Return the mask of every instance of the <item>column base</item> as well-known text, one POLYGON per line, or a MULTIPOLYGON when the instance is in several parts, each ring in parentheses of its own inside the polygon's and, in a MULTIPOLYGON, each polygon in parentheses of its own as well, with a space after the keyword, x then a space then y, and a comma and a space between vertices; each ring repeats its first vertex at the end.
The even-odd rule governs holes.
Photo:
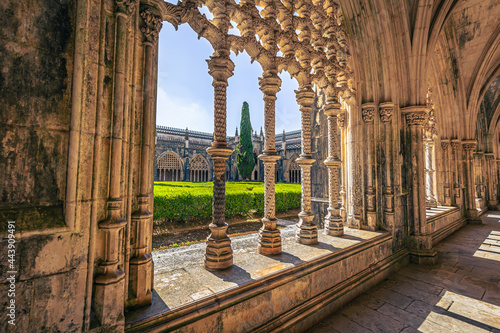
POLYGON ((205 268, 211 271, 227 269, 233 265, 233 255, 231 246, 231 242, 227 234, 227 230, 228 226, 226 223, 222 226, 218 226, 214 224, 210 224, 209 229, 210 227, 211 233, 207 240, 207 245, 205 259, 205 268))
POLYGON ((375 212, 367 212, 367 224, 365 228, 363 229, 373 231, 377 230, 377 213, 375 212))
POLYGON ((340 211, 334 212, 337 210, 329 208, 328 207, 329 214, 325 217, 324 226, 324 232, 326 235, 335 236, 343 236, 344 234, 344 224, 342 218, 337 214, 331 214, 333 213, 337 213, 340 211))
POLYGON ((297 224, 297 232, 296 230, 297 241, 302 244, 311 245, 318 244, 318 229, 316 225, 312 222, 314 218, 314 214, 307 212, 300 212, 298 215, 300 220, 297 224))
POLYGON ((140 307, 152 304, 152 294, 151 290, 152 272, 153 271, 151 254, 146 254, 141 258, 132 258, 130 263, 129 274, 129 299, 127 303, 128 308, 140 307))
POLYGON ((123 327, 125 323, 123 300, 124 294, 124 278, 116 282, 109 284, 95 284, 94 300, 93 305, 95 315, 101 326, 108 329, 119 326, 123 327), (122 300, 122 302, 116 301, 118 300, 122 300))
POLYGON ((410 250, 410 261, 413 263, 420 265, 436 265, 438 262, 438 255, 437 251, 433 249, 428 250, 424 250, 423 249, 419 250, 410 250))
POLYGON ((468 209, 466 212, 467 222, 468 224, 472 224, 477 225, 482 224, 482 221, 480 217, 479 216, 479 212, 475 209, 468 209))
POLYGON ((410 260, 414 263, 419 264, 429 265, 433 265, 437 264, 438 260, 438 256, 437 251, 433 248, 432 243, 432 236, 428 234, 417 234, 410 236, 409 243, 410 260))
POLYGON ((392 232, 394 230, 395 216, 394 212, 384 212, 385 216, 385 229, 392 232))
POLYGON ((445 197, 444 200, 444 205, 447 206, 452 206, 451 197, 445 197))
POLYGON ((259 231, 258 240, 258 249, 260 254, 267 255, 274 255, 281 254, 282 251, 280 231, 276 227, 277 223, 277 219, 270 219, 262 218, 263 226, 259 231))
POLYGON ((490 200, 488 203, 488 209, 491 210, 498 210, 499 206, 498 201, 496 200, 490 200))

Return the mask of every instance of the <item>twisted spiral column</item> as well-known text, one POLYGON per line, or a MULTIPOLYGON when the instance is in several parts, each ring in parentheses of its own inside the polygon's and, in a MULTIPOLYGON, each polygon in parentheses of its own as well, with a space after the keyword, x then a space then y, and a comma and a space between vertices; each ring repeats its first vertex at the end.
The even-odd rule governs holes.
POLYGON ((277 220, 275 216, 275 169, 276 161, 281 158, 277 153, 275 147, 275 107, 276 95, 280 89, 281 81, 278 76, 276 70, 267 70, 259 80, 260 89, 264 94, 265 109, 264 122, 265 131, 264 144, 264 151, 258 158, 264 162, 264 174, 265 192, 264 211, 263 226, 259 231, 258 243, 259 253, 266 255, 281 254, 281 238, 279 230, 277 228, 277 220))
POLYGON ((315 94, 310 85, 307 85, 296 91, 296 97, 297 101, 300 106, 301 116, 301 126, 302 152, 300 156, 296 161, 301 166, 301 185, 302 189, 301 204, 301 211, 299 214, 299 221, 297 225, 297 239, 300 243, 307 244, 318 244, 318 237, 317 226, 313 223, 314 215, 311 211, 311 170, 312 164, 316 161, 312 158, 311 149, 311 112, 315 94))
POLYGON ((226 136, 226 99, 227 79, 233 75, 234 65, 230 59, 228 50, 219 50, 207 61, 209 68, 209 74, 213 77, 214 97, 214 140, 211 147, 207 148, 207 152, 211 157, 214 163, 213 176, 213 191, 212 222, 209 226, 211 233, 207 239, 207 244, 205 258, 205 268, 209 270, 221 270, 232 266, 233 262, 233 255, 231 247, 231 242, 227 234, 228 225, 225 221, 225 168, 227 157, 232 153, 232 149, 228 147, 226 136))
POLYGON ((324 228, 326 235, 341 236, 344 234, 344 221, 341 212, 341 208, 339 204, 339 168, 341 164, 341 160, 339 155, 338 142, 338 116, 341 112, 341 105, 328 100, 325 106, 325 115, 327 116, 328 128, 328 156, 324 163, 327 166, 328 172, 329 207, 327 209, 328 213, 325 219, 324 228))

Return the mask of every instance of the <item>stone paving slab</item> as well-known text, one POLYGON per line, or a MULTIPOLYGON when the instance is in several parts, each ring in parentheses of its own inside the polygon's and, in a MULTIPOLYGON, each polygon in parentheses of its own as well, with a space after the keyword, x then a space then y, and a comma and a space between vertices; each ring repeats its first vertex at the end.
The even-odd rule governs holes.
POLYGON ((258 253, 257 242, 257 233, 231 238, 234 259, 232 268, 219 272, 210 272, 204 268, 205 243, 199 243, 184 247, 162 250, 153 252, 154 266, 154 282, 155 290, 165 304, 168 309, 174 309, 200 299, 240 286, 302 263, 324 256, 380 235, 383 232, 375 232, 345 228, 343 237, 336 237, 325 235, 319 232, 319 245, 305 245, 298 243, 295 237, 296 229, 296 222, 283 220, 279 220, 279 224, 285 228, 279 230, 282 237, 282 254, 275 256, 265 256, 258 253))
POLYGON ((500 212, 487 212, 482 216, 483 225, 467 225, 435 246, 440 258, 439 264, 434 266, 420 266, 411 264, 389 278, 377 287, 353 300, 349 305, 333 316, 309 330, 313 333, 334 332, 346 333, 357 332, 403 332, 407 333, 418 332, 500 332, 500 247, 492 249, 500 239, 500 212))

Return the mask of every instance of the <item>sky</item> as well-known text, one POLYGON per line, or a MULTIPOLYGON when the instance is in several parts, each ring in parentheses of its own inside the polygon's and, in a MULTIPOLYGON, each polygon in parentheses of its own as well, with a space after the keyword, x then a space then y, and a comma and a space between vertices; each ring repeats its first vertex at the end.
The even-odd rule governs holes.
MULTIPOLYGON (((213 94, 212 79, 208 72, 207 60, 213 52, 211 45, 208 41, 202 38, 198 40, 197 35, 187 24, 182 24, 176 31, 170 23, 164 21, 159 40, 158 88, 157 105, 157 125, 161 125, 180 128, 188 128, 192 130, 213 133, 213 94)), ((250 57, 245 53, 241 53, 237 56, 231 51, 231 58, 235 65, 234 75, 228 80, 227 97, 227 135, 233 136, 237 126, 239 131, 242 103, 247 100, 250 110, 250 117, 253 129, 259 133, 264 120, 264 108, 263 95, 259 88, 258 79, 262 74, 262 69, 258 62, 251 63, 250 57)), ((296 80, 290 78, 288 73, 284 72, 279 75, 282 81, 281 91, 277 94, 276 109, 276 133, 300 129, 300 115, 294 92, 298 87, 296 80)))

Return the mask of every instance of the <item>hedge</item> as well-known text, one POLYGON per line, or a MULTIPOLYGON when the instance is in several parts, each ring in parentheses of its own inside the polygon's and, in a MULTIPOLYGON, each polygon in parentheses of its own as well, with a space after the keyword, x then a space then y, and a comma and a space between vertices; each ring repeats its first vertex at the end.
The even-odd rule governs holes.
MULTIPOLYGON (((154 191, 154 220, 183 221, 205 220, 211 218, 212 212, 212 206, 213 184, 210 182, 199 183, 181 182, 155 182, 154 191)), ((228 182, 226 185, 226 204, 225 217, 247 216, 250 212, 259 215, 263 215, 264 205, 264 187, 263 183, 250 182, 228 182)), ((276 212, 283 212, 295 208, 299 208, 301 203, 301 188, 300 184, 290 184, 276 183, 276 212)))

